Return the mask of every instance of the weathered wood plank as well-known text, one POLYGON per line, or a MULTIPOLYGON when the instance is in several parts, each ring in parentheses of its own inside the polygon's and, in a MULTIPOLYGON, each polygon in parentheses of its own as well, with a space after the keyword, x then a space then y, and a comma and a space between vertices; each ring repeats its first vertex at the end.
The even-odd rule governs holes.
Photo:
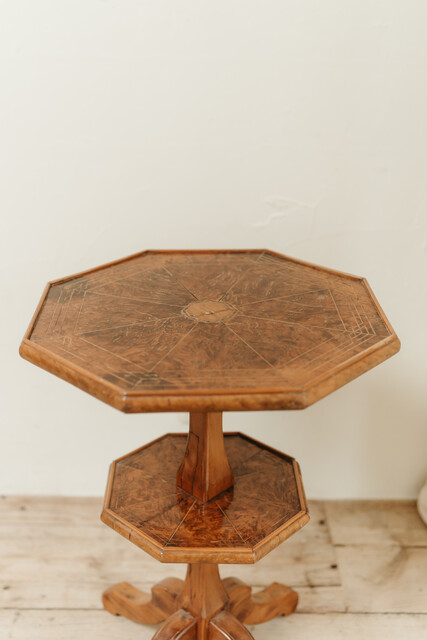
POLYGON ((297 613, 317 613, 321 614, 330 613, 346 613, 347 607, 342 586, 324 586, 322 587, 298 587, 297 591, 299 595, 299 601, 297 609, 297 613))
POLYGON ((115 617, 104 611, 60 610, 0 610, 0 629, 8 635, 0 637, 10 640, 74 640, 78 638, 94 640, 116 640, 121 637, 127 640, 151 640, 157 627, 139 625, 121 617, 115 617))
MULTIPOLYGON (((382 637, 391 640, 423 640, 427 633, 427 616, 410 614, 394 615, 322 614, 303 614, 297 613, 287 618, 279 618, 250 629, 257 640, 282 640, 285 636, 294 640, 307 640, 310 636, 320 640, 377 640, 382 637)), ((0 629, 5 630, 7 640, 60 640, 74 640, 78 638, 89 638, 93 640, 116 640, 121 637, 130 640, 151 640, 156 627, 145 627, 131 622, 123 618, 115 618, 102 611, 69 611, 65 610, 45 611, 30 611, 0 610, 0 629)))
MULTIPOLYGON (((125 580, 144 590, 149 590, 153 584, 170 575, 183 578, 185 574, 185 565, 165 565, 157 562, 117 537, 105 540, 101 534, 98 538, 84 538, 84 530, 75 528, 68 536, 57 538, 45 530, 45 543, 41 544, 39 538, 35 538, 33 544, 31 538, 2 542, 0 585, 2 591, 1 606, 37 607, 41 606, 95 608, 101 607, 100 596, 103 590, 112 584, 125 580), (80 535, 73 536, 78 531, 80 535)), ((313 567, 287 554, 284 545, 258 564, 250 567, 221 565, 222 577, 233 575, 255 586, 262 587, 273 581, 283 581, 292 586, 307 588, 307 593, 311 593, 310 582, 314 583, 314 588, 321 589, 324 584, 333 588, 333 581, 328 579, 328 572, 333 573, 335 580, 339 579, 337 570, 329 570, 329 556, 322 559, 326 571, 322 574, 321 559, 317 558, 313 567)))
MULTIPOLYGON (((169 575, 184 578, 186 566, 161 564, 113 532, 99 521, 100 499, 9 497, 0 501, 0 606, 31 608, 47 607, 54 608, 101 608, 101 592, 114 583, 127 581, 148 592, 152 585, 169 575)), ((322 610, 322 601, 329 612, 331 602, 327 591, 323 597, 323 587, 339 587, 340 582, 335 551, 331 544, 322 503, 311 503, 311 522, 295 536, 253 566, 221 565, 222 577, 235 576, 256 587, 264 587, 275 581, 284 583, 299 590, 304 586, 308 603, 313 601, 313 588, 317 590, 320 599, 316 609, 322 610)), ((342 611, 342 603, 337 603, 335 610, 342 611)))
MULTIPOLYGON (((346 640, 384 637, 420 640, 427 636, 427 550, 423 543, 424 529, 419 526, 414 503, 349 502, 329 503, 311 502, 311 524, 254 566, 221 566, 222 577, 233 575, 260 589, 276 580, 297 588, 300 597, 298 613, 285 620, 275 620, 255 628, 255 638, 282 638, 286 631, 292 639, 306 638, 312 628, 317 640, 338 638, 346 640)), ((186 566, 160 564, 109 530, 99 520, 101 499, 8 497, 0 500, 0 629, 6 629, 9 639, 33 638, 74 640, 77 634, 93 638, 152 638, 153 629, 135 625, 125 620, 112 618, 101 611, 101 592, 113 583, 127 580, 146 590, 168 575, 184 578, 186 566)))
POLYGON ((361 615, 348 613, 344 614, 304 614, 296 613, 285 619, 275 619, 256 628, 250 628, 254 633, 256 640, 282 640, 286 637, 292 640, 306 640, 311 637, 320 640, 377 640, 381 639, 394 640, 423 640, 427 635, 427 615, 361 615))
MULTIPOLYGON (((100 526, 99 522, 104 498, 98 497, 84 497, 36 496, 2 496, 0 498, 0 534, 5 535, 8 527, 19 526, 23 531, 25 527, 31 527, 38 524, 45 526, 63 527, 71 525, 100 526)), ((108 470, 106 467, 106 478, 108 470)))
POLYGON ((348 546, 337 548, 338 562, 348 611, 357 612, 427 613, 427 548, 403 548, 392 545, 386 545, 382 547, 377 546, 348 546))
POLYGON ((381 546, 388 544, 404 546, 418 546, 427 547, 427 528, 421 519, 417 511, 415 501, 331 501, 325 502, 326 515, 333 543, 337 545, 373 545, 377 544, 381 546))

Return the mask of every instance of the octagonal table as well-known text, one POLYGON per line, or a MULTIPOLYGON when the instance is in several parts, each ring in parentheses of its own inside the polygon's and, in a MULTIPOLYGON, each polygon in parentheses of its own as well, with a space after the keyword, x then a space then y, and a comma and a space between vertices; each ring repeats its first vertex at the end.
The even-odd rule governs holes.
POLYGON ((163 624, 154 636, 157 640, 192 640, 247 639, 253 637, 243 624, 256 624, 294 611, 299 597, 293 590, 277 583, 252 596, 251 588, 235 578, 220 579, 218 564, 256 562, 309 521, 299 467, 294 459, 240 433, 222 434, 222 411, 231 410, 303 409, 397 352, 401 344, 364 279, 299 261, 270 251, 148 251, 48 284, 19 351, 23 357, 124 412, 190 411, 189 435, 169 434, 112 463, 102 517, 104 522, 161 562, 188 562, 187 580, 168 578, 153 587, 151 597, 123 581, 103 593, 104 607, 111 613, 149 624, 163 624))

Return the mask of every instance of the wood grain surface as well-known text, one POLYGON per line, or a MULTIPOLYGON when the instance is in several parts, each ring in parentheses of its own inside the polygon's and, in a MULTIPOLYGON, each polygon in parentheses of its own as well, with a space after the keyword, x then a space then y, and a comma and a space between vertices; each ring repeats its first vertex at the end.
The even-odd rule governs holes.
POLYGON ((190 412, 190 427, 185 455, 182 463, 177 472, 177 485, 193 496, 204 502, 208 502, 220 493, 232 487, 234 482, 233 474, 229 464, 225 448, 223 433, 222 412, 190 412))
POLYGON ((207 503, 197 499, 176 485, 176 471, 185 453, 187 436, 178 434, 169 434, 113 463, 111 470, 102 517, 103 521, 144 550, 163 562, 254 563, 305 524, 309 519, 298 466, 295 460, 241 434, 225 434, 225 447, 235 480, 232 487, 207 503))
POLYGON ((128 412, 153 411, 290 409, 306 407, 395 353, 399 348, 399 342, 365 280, 299 261, 270 251, 150 251, 48 284, 20 350, 22 356, 115 407, 128 412))

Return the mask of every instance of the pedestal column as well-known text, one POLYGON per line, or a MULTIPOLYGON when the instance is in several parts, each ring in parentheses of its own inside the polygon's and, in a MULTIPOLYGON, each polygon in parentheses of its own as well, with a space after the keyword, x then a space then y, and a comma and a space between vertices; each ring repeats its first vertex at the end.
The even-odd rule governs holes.
POLYGON ((222 412, 191 412, 189 432, 185 457, 177 473, 177 485, 195 497, 203 502, 207 502, 222 492, 233 486, 234 478, 225 450, 222 421, 222 412))

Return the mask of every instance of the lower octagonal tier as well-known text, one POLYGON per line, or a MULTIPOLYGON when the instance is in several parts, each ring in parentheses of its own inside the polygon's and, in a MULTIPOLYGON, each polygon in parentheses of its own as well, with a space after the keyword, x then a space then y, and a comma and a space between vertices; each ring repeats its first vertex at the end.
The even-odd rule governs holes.
POLYGON ((102 519, 106 524, 162 562, 254 563, 307 523, 309 519, 298 463, 290 457, 239 433, 225 434, 225 447, 235 480, 234 486, 207 503, 199 501, 176 485, 176 473, 185 453, 187 436, 180 434, 169 434, 115 461, 111 466, 102 519))

